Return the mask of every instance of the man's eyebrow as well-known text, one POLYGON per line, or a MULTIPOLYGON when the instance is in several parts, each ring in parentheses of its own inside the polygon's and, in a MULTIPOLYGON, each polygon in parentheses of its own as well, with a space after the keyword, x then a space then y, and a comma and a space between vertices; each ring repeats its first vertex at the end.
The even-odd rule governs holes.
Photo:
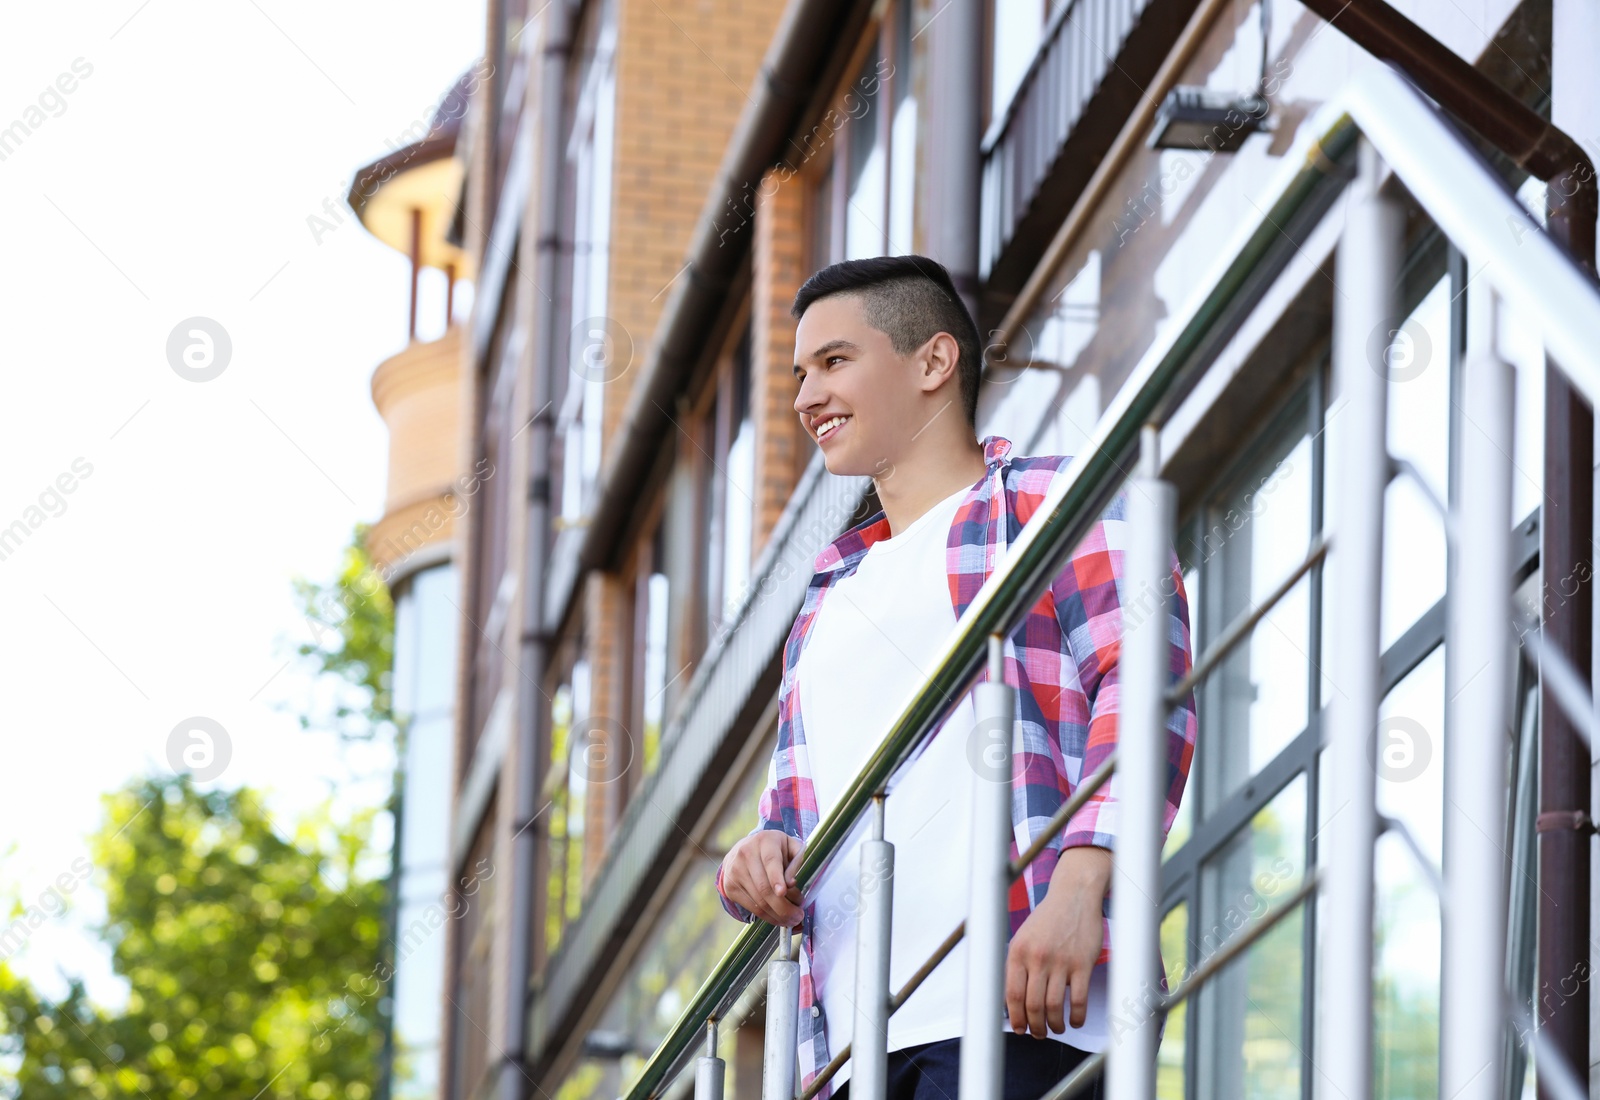
MULTIPOLYGON (((850 341, 843 339, 835 339, 825 343, 817 348, 808 358, 813 360, 818 359, 833 351, 842 350, 857 352, 861 350, 859 346, 850 341)), ((797 374, 801 370, 800 365, 796 363, 792 371, 797 374)))

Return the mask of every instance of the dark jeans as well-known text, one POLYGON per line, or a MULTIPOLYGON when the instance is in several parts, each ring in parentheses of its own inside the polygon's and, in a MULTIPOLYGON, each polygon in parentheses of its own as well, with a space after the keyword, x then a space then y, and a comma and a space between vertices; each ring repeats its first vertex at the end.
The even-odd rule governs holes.
MULTIPOLYGON (((1002 1034, 1005 1043, 1002 1100, 1038 1100, 1090 1054, 1060 1041, 1007 1031, 1002 1034)), ((959 1037, 906 1047, 888 1054, 887 1100, 956 1100, 959 1092, 959 1037)), ((1097 1074, 1091 1086, 1077 1095, 1085 1100, 1104 1100, 1103 1074, 1097 1074)), ((848 1100, 850 1080, 833 1092, 833 1100, 848 1100)))

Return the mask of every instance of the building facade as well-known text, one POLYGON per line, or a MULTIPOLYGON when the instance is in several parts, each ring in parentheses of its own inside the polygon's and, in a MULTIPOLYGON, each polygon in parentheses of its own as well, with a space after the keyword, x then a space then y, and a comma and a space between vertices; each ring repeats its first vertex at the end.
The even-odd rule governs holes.
MULTIPOLYGON (((774 738, 782 646, 820 547, 876 509, 870 481, 828 475, 794 414, 792 296, 809 273, 839 259, 920 252, 947 265, 990 341, 977 432, 1010 437, 1019 453, 1078 454, 1137 369, 1212 299, 1219 256, 1262 206, 1317 110, 1375 58, 1371 0, 1342 8, 1290 0, 561 0, 490 0, 484 65, 456 154, 466 172, 449 232, 475 274, 474 304, 457 337, 458 468, 478 475, 453 528, 456 676, 446 856, 453 906, 442 995, 441 1098, 620 1097, 737 933, 713 891, 720 858, 752 825, 774 738)), ((1374 1090, 1386 1097, 1434 1095, 1439 1083, 1440 911, 1426 872, 1444 856, 1446 732, 1445 600, 1450 551, 1436 503, 1456 498, 1460 365, 1468 350, 1490 346, 1519 367, 1512 513, 1519 549, 1508 585, 1552 622, 1578 615, 1580 668, 1589 667, 1588 574, 1556 589, 1542 580, 1550 515, 1592 531, 1593 420, 1559 389, 1547 392, 1539 334, 1515 308, 1488 294, 1419 204, 1408 202, 1402 320, 1383 346, 1396 476, 1384 497, 1383 690, 1376 887, 1374 1090)), ((1330 365, 1341 198, 1282 232, 1281 248, 1206 331, 1204 379, 1161 424, 1162 475, 1179 486, 1182 559, 1198 654, 1275 588, 1316 542, 1341 471, 1326 458, 1340 430, 1330 365)), ((1323 773, 1324 651, 1342 597, 1315 564, 1198 689, 1201 736, 1189 792, 1164 854, 1162 948, 1173 985, 1320 863, 1319 833, 1332 817, 1323 773)), ((1320 902, 1284 920, 1166 1022, 1158 1092, 1169 1098, 1313 1097, 1320 902)), ((1588 972, 1562 985, 1534 955, 1555 944, 1541 896, 1589 911, 1588 836, 1535 828, 1541 813, 1588 811, 1588 769, 1563 764, 1537 676, 1521 663, 1507 724, 1510 989, 1587 1069, 1588 972), (1577 775, 1581 792, 1553 806, 1552 765, 1577 775)), ((1465 61, 1492 86, 1581 139, 1600 135, 1600 99, 1591 62, 1600 32, 1584 0, 1412 0, 1402 36, 1465 61)), ((755 986, 717 1031, 733 1098, 760 1095, 762 996, 755 986)), ((1544 211, 1545 185, 1486 141, 1482 151, 1531 211, 1544 211)), ((1522 1096, 1531 1075, 1517 1035, 1508 1035, 1501 1096, 1522 1096)))
POLYGON ((390 433, 385 511, 367 530, 366 549, 394 604, 394 709, 399 732, 399 771, 391 920, 393 946, 388 990, 390 1033, 379 1096, 386 1100, 426 1100, 439 1095, 447 922, 472 900, 449 888, 448 841, 452 797, 450 761, 455 732, 457 524, 477 489, 477 480, 462 460, 460 400, 463 328, 454 321, 457 281, 474 277, 474 262, 450 236, 465 168, 455 148, 476 78, 472 71, 446 92, 419 139, 356 171, 347 201, 369 233, 408 257, 411 264, 407 347, 378 365, 371 380, 372 398, 390 433), (430 274, 445 281, 442 333, 433 339, 419 338, 420 281, 430 274))

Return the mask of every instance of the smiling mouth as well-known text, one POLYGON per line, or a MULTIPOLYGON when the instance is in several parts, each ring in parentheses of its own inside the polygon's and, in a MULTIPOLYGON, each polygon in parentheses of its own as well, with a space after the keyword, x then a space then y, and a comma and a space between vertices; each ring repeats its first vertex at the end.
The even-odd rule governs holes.
POLYGON ((838 416, 825 422, 817 429, 816 438, 819 443, 833 434, 849 420, 849 416, 838 416))

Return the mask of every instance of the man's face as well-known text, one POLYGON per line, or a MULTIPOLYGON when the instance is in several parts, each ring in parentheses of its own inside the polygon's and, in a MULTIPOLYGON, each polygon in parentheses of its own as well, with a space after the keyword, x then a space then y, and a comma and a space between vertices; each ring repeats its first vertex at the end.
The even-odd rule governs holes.
POLYGON ((919 431, 924 394, 918 384, 920 353, 904 357, 895 353, 889 336, 866 322, 860 297, 842 293, 812 303, 797 325, 795 373, 801 385, 793 406, 807 434, 823 451, 827 468, 833 474, 883 476, 908 438, 919 431))

